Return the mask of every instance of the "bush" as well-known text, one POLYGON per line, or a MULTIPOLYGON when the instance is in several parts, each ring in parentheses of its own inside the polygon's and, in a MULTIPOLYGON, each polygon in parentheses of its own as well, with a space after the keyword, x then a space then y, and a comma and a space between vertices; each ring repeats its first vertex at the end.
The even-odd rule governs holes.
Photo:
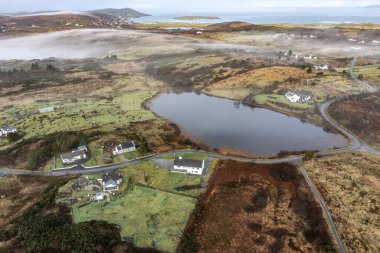
POLYGON ((13 133, 8 133, 7 136, 7 140, 10 142, 15 142, 22 138, 21 134, 17 132, 13 133))
POLYGON ((9 240, 8 239, 8 232, 5 230, 0 230, 0 242, 5 241, 9 240))

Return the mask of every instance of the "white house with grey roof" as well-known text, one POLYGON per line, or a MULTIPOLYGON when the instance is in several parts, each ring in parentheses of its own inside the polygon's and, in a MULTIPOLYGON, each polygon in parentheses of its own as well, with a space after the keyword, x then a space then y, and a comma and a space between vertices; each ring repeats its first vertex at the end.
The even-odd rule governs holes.
POLYGON ((113 155, 121 154, 135 151, 136 150, 136 146, 134 141, 130 141, 118 145, 113 151, 113 155))
POLYGON ((311 97, 309 94, 302 93, 288 92, 285 95, 286 98, 293 103, 302 103, 310 101, 311 97))
POLYGON ((121 174, 113 172, 108 172, 104 174, 98 180, 101 185, 103 189, 103 191, 115 191, 119 190, 120 185, 123 183, 123 178, 121 174))
POLYGON ((202 175, 203 171, 205 167, 205 160, 201 160, 189 159, 180 157, 176 157, 174 161, 172 172, 187 173, 185 174, 196 175, 202 175))
POLYGON ((61 155, 61 160, 63 164, 71 164, 85 159, 88 157, 86 151, 84 150, 74 150, 74 151, 67 153, 61 155))

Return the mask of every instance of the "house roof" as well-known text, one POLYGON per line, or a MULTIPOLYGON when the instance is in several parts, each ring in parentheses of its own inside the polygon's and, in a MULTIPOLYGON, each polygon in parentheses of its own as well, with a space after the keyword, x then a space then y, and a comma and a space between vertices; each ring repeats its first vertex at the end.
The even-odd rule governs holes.
POLYGON ((118 146, 117 145, 117 149, 121 150, 125 149, 134 148, 135 146, 135 145, 133 141, 131 141, 123 143, 118 146))
POLYGON ((78 156, 82 156, 87 154, 86 153, 84 150, 77 150, 79 151, 75 151, 68 153, 62 154, 61 157, 63 159, 68 159, 70 160, 78 156))
POLYGON ((299 92, 301 93, 295 93, 300 97, 309 97, 310 95, 305 93, 299 92))
POLYGON ((112 172, 108 172, 104 174, 103 174, 101 178, 102 182, 104 182, 106 185, 111 184, 115 184, 116 186, 116 182, 120 179, 123 177, 120 174, 112 172))
POLYGON ((7 125, 4 125, 2 129, 3 130, 7 132, 10 132, 16 130, 16 128, 11 127, 7 125))
POLYGON ((87 150, 87 146, 85 145, 81 145, 83 146, 80 146, 76 149, 79 150, 87 150))
POLYGON ((204 161, 202 160, 188 159, 186 158, 176 157, 174 161, 174 165, 177 166, 184 167, 188 167, 203 168, 204 161))

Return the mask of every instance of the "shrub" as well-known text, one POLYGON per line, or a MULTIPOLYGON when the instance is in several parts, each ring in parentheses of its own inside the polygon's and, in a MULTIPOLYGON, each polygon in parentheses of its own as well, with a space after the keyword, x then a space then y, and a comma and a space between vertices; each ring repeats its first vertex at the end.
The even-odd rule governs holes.
POLYGON ((7 136, 7 140, 10 142, 15 142, 22 138, 22 135, 20 133, 16 132, 14 133, 8 133, 7 136))

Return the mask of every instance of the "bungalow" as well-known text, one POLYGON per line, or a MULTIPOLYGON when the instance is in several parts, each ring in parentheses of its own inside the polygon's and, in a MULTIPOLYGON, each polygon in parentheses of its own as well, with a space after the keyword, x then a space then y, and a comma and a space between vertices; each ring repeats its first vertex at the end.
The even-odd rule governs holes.
POLYGON ((123 177, 118 173, 112 172, 108 172, 104 174, 98 180, 101 185, 103 189, 103 191, 110 191, 119 190, 119 188, 123 181, 123 177))
POLYGON ((172 171, 172 172, 176 172, 189 174, 194 175, 202 175, 203 171, 205 167, 205 161, 203 160, 188 159, 180 157, 176 157, 174 161, 174 165, 172 171))
POLYGON ((320 70, 328 70, 329 68, 329 66, 325 64, 322 64, 314 67, 317 69, 320 70))
POLYGON ((86 151, 82 150, 75 150, 69 153, 66 153, 61 155, 61 159, 64 165, 65 164, 70 164, 78 161, 83 160, 87 158, 87 154, 86 151))
POLYGON ((113 151, 113 155, 121 154, 129 152, 132 152, 136 150, 136 146, 133 140, 128 142, 124 143, 118 145, 113 151))
POLYGON ((309 101, 311 98, 311 96, 307 94, 303 93, 301 93, 287 92, 285 95, 286 98, 290 101, 294 103, 300 103, 309 101))
POLYGON ((10 133, 16 133, 17 131, 17 129, 12 127, 7 126, 9 125, 4 125, 3 128, 0 129, 0 137, 5 136, 6 136, 10 133))

